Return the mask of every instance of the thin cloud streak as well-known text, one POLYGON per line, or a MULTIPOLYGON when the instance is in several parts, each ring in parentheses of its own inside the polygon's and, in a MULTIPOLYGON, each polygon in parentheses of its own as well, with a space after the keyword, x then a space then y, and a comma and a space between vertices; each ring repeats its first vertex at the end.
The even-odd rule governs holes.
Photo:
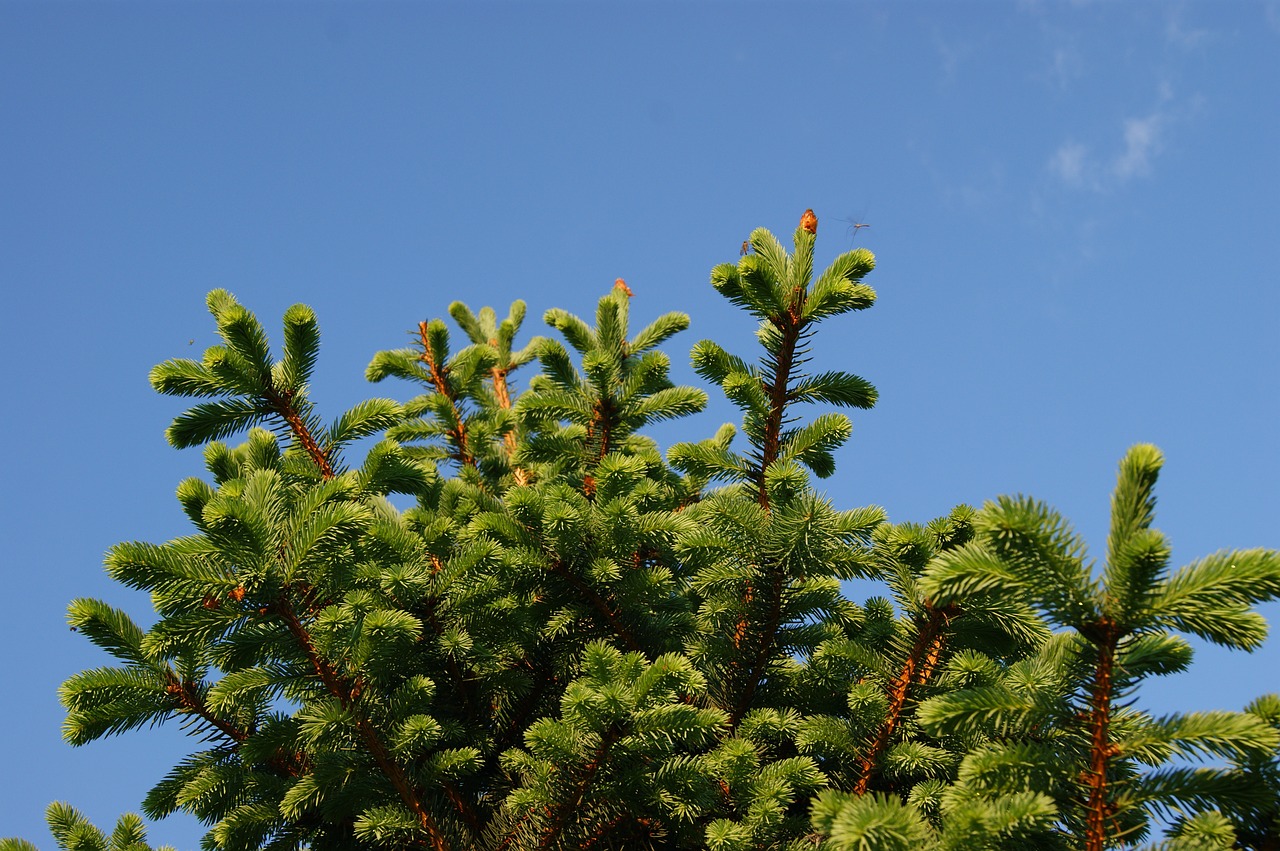
POLYGON ((1109 157, 1094 157, 1086 144, 1070 139, 1061 144, 1050 157, 1047 164, 1050 171, 1069 187, 1100 192, 1110 191, 1137 178, 1148 176, 1152 171, 1154 158, 1160 153, 1170 117, 1169 111, 1158 109, 1146 115, 1127 118, 1122 122, 1120 150, 1109 157))
POLYGON ((1122 183, 1134 177, 1148 174, 1150 170, 1150 157, 1158 152, 1164 120, 1163 116, 1158 112, 1142 118, 1127 119, 1124 124, 1124 134, 1125 150, 1111 161, 1110 170, 1122 183))
POLYGON ((1072 186, 1079 186, 1084 182, 1087 153, 1087 148, 1083 145, 1072 140, 1063 144, 1055 153, 1050 161, 1050 167, 1063 181, 1072 186))

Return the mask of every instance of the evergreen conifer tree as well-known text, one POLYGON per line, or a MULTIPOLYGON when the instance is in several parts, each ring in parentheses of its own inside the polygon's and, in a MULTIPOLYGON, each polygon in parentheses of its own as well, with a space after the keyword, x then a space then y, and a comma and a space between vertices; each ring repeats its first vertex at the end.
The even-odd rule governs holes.
MULTIPOLYGON (((469 344, 455 351, 444 319, 419 322, 409 347, 376 353, 366 377, 409 381, 422 391, 405 403, 372 398, 326 423, 307 391, 320 346, 316 316, 301 304, 286 311, 278 361, 256 316, 222 290, 207 298, 222 340, 199 360, 171 359, 151 372, 156 391, 197 400, 166 432, 173 446, 203 446, 207 477, 184 480, 177 493, 194 533, 163 544, 123 542, 105 560, 114 579, 150 594, 159 620, 148 630, 100 600, 73 600, 69 622, 117 662, 72 676, 61 690, 73 745, 174 720, 200 742, 142 800, 150 819, 183 810, 207 823, 206 850, 378 848, 473 849, 1094 849, 1130 847, 1147 839, 1153 815, 1173 823, 1168 848, 1277 848, 1277 701, 1268 695, 1246 710, 1153 718, 1130 703, 1142 678, 1184 670, 1192 653, 1179 631, 1247 650, 1260 644, 1266 627, 1253 604, 1280 596, 1280 554, 1262 549, 1220 553, 1169 573, 1167 541, 1152 527, 1159 452, 1139 445, 1122 462, 1104 568, 1096 576, 1064 520, 1039 502, 1018 496, 952 512, 927 524, 889 523, 878 506, 838 509, 810 483, 835 473, 834 453, 852 434, 845 410, 873 407, 876 388, 851 372, 808 370, 810 339, 822 322, 873 306, 870 252, 847 251, 814 278, 817 217, 807 210, 787 250, 767 229, 754 230, 739 262, 713 268, 711 285, 757 322, 755 362, 703 340, 693 348, 693 368, 738 407, 742 422, 661 453, 645 427, 702 410, 705 392, 672 384, 663 345, 690 323, 670 312, 631 334, 631 290, 621 279, 598 302, 593 325, 559 308, 544 315, 558 336, 517 342, 526 307, 517 301, 505 318, 455 302, 448 310, 469 344), (853 603, 839 585, 853 576, 882 581, 889 596, 853 603), (1173 759, 1209 755, 1223 764, 1192 768, 1173 759), (537 361, 539 369, 520 393, 515 372, 537 361), (354 440, 377 436, 360 460, 348 458, 354 440)), ((47 819, 63 851, 150 851, 139 817, 126 815, 108 836, 64 803, 52 805, 47 819)), ((32 851, 29 842, 1 840, 1 851, 32 851)))
POLYGON ((1131 700, 1142 678, 1181 671, 1190 663, 1191 648, 1175 631, 1188 632, 1225 646, 1251 650, 1265 638, 1265 622, 1252 605, 1280 594, 1280 553, 1264 550, 1222 551, 1171 573, 1168 569, 1169 543, 1154 527, 1154 485, 1164 459, 1155 447, 1139 444, 1125 454, 1112 500, 1107 559, 1099 576, 1084 558, 1084 545, 1059 515, 1040 502, 1025 497, 1002 498, 986 505, 978 517, 975 540, 935 560, 922 585, 935 602, 943 605, 1018 589, 1051 624, 1066 629, 1035 656, 1012 666, 993 682, 935 697, 920 710, 924 728, 933 732, 987 741, 967 754, 957 783, 943 801, 964 810, 977 799, 990 801, 1031 788, 1053 800, 1056 817, 1050 833, 1071 837, 1085 851, 1127 846, 1146 837, 1152 812, 1184 817, 1207 806, 1266 804, 1264 787, 1245 782, 1242 770, 1167 766, 1171 757, 1211 756, 1254 762, 1274 754, 1280 740, 1261 714, 1212 712, 1153 718, 1137 709, 1131 700))

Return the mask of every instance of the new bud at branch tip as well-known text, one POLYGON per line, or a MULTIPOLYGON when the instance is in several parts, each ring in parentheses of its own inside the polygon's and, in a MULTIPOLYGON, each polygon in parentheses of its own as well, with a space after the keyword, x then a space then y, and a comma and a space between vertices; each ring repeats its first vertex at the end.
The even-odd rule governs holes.
POLYGON ((816 234, 818 220, 812 209, 807 209, 802 216, 800 223, 801 228, 812 234, 816 234))

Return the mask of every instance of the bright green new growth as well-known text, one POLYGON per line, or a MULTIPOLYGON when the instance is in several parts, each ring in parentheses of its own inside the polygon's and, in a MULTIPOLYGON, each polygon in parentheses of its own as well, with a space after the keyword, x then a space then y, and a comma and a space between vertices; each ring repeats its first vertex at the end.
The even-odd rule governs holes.
POLYGON ((788 428, 795 420, 789 411, 795 403, 821 403, 842 407, 871 408, 878 396, 872 384, 857 376, 836 370, 808 376, 799 369, 807 360, 807 343, 819 321, 854 310, 866 309, 874 303, 875 292, 860 281, 874 268, 874 257, 862 248, 842 255, 812 284, 814 235, 802 226, 794 234, 795 253, 789 256, 774 236, 762 227, 751 233, 750 243, 755 252, 743 256, 738 265, 722 264, 712 270, 711 283, 720 293, 761 321, 756 335, 764 351, 759 365, 750 365, 707 339, 696 345, 692 354, 693 366, 701 377, 721 386, 726 396, 744 413, 743 428, 752 448, 748 456, 731 452, 720 439, 710 444, 680 444, 670 450, 671 463, 679 469, 707 480, 721 479, 753 486, 761 502, 767 506, 769 469, 777 465, 785 470, 798 462, 823 478, 835 472, 833 452, 851 436, 851 423, 845 415, 832 413, 819 416, 807 425, 788 428))
MULTIPOLYGON (((82 813, 66 804, 54 801, 47 809, 46 818, 55 841, 61 851, 174 851, 171 846, 159 846, 154 849, 146 842, 146 830, 140 818, 132 813, 120 817, 113 831, 108 835, 90 823, 82 813)), ((36 851, 36 846, 24 840, 16 839, 0 839, 0 851, 36 851)))
POLYGON ((1010 668, 999 681, 938 696, 920 709, 924 730, 943 735, 1003 737, 968 755, 950 802, 988 798, 1024 788, 1029 767, 1037 789, 1056 801, 1059 830, 1081 839, 1085 849, 1101 849, 1144 839, 1151 814, 1176 816, 1186 825, 1197 809, 1243 803, 1259 796, 1239 769, 1163 767, 1172 757, 1250 759, 1274 753, 1280 742, 1275 729, 1251 713, 1205 713, 1154 719, 1125 704, 1143 677, 1182 671, 1190 661, 1190 647, 1171 631, 1190 632, 1212 642, 1248 650, 1261 644, 1266 625, 1252 605, 1280 595, 1280 553, 1262 549, 1217 553, 1170 574, 1170 547, 1154 523, 1154 486, 1164 459, 1154 446, 1137 445, 1122 460, 1112 506, 1107 560, 1099 576, 1084 559, 1084 545, 1056 512, 1029 498, 999 498, 980 512, 975 540, 941 558, 925 579, 923 589, 938 603, 1017 593, 1052 623, 1068 629, 1035 656, 1010 668))
POLYGON ((556 341, 544 341, 538 354, 543 370, 517 404, 517 412, 530 434, 521 456, 531 462, 548 465, 547 473, 567 475, 575 484, 581 476, 584 488, 590 490, 593 471, 610 453, 647 457, 654 464, 660 463, 655 443, 637 433, 646 424, 686 416, 700 411, 706 405, 706 393, 693 387, 675 387, 668 378, 670 360, 654 348, 689 326, 689 317, 679 313, 665 313, 628 340, 630 292, 622 281, 598 303, 594 328, 565 310, 548 310, 545 322, 558 330, 581 358, 582 370, 575 367, 566 349, 556 341))
MULTIPOLYGON (((149 594, 159 620, 147 630, 100 600, 73 600, 68 621, 117 662, 75 675, 62 687, 66 738, 75 745, 177 719, 200 741, 143 799, 142 812, 154 819, 182 809, 208 824, 204 849, 716 849, 1094 849, 1134 847, 1150 838, 1154 816, 1174 825, 1164 849, 1275 848, 1280 841, 1280 698, 1265 695, 1244 711, 1151 717, 1134 702, 1144 677, 1180 673, 1192 660, 1183 632, 1249 651, 1266 635, 1256 604, 1280 596, 1280 554, 1266 549, 1217 553, 1171 573, 1168 542, 1152 527, 1160 453, 1136 446, 1121 461, 1104 566, 1096 571, 1064 519, 1034 499, 1007 496, 924 523, 889 523, 880 507, 838 508, 811 487, 810 476, 829 477, 853 424, 845 414, 802 407, 870 409, 877 391, 862 377, 839 371, 808 372, 808 341, 821 322, 873 305, 870 252, 845 252, 814 278, 815 220, 808 214, 787 250, 764 228, 751 233, 752 254, 712 269, 711 284, 758 323, 755 363, 704 340, 693 347, 693 366, 741 411, 742 423, 660 453, 645 427, 702 410, 706 393, 672 384, 662 345, 688 326, 688 316, 668 312, 632 334, 630 289, 621 281, 598 302, 593 325, 558 308, 544 317, 559 336, 516 345, 526 306, 516 301, 505 318, 455 302, 448 310, 468 344, 456 349, 444 319, 419 322, 409 347, 376 353, 366 375, 418 386, 408 403, 371 399, 326 424, 307 393, 320 345, 315 315, 301 304, 286 311, 279 361, 258 318, 222 290, 208 297, 223 343, 196 360, 168 360, 151 372, 158 392, 198 399, 168 430, 174 446, 203 446, 208 477, 182 481, 177 494, 194 532, 165 544, 120 543, 106 557, 112 578, 149 594), (878 579, 887 593, 857 605, 841 592, 842 579, 878 579), (382 434, 359 463, 341 457, 354 439, 382 434), (536 361, 539 370, 518 393, 514 373, 536 361)), ((63 851, 149 851, 139 818, 126 815, 108 838, 67 805, 53 804, 47 818, 63 851)), ((30 843, 4 839, 0 851, 30 851, 30 843)))

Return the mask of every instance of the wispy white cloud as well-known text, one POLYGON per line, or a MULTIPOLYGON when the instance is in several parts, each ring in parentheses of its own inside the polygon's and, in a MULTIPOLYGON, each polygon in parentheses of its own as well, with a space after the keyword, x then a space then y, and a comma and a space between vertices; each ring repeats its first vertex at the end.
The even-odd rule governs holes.
POLYGON ((1264 17, 1269 27, 1275 32, 1280 34, 1280 0, 1267 0, 1263 7, 1264 11, 1264 17))
POLYGON ((1126 119, 1124 123, 1124 150, 1110 161, 1110 171, 1119 181, 1124 182, 1134 177, 1148 174, 1150 170, 1150 159, 1159 150, 1164 119, 1160 112, 1143 117, 1126 119))
POLYGON ((935 28, 933 32, 933 41, 940 61, 944 79, 950 81, 954 80, 961 64, 969 60, 974 54, 974 45, 970 42, 945 33, 939 28, 935 28))
POLYGON ((1050 159, 1050 169, 1069 185, 1074 186, 1080 186, 1084 184, 1088 151, 1084 145, 1073 141, 1068 141, 1061 146, 1050 159))
POLYGON ((1050 156, 1047 163, 1048 170, 1068 187, 1103 192, 1110 191, 1131 181, 1151 174, 1156 160, 1164 145, 1169 127, 1179 113, 1171 103, 1173 96, 1171 87, 1167 83, 1159 86, 1158 105, 1148 113, 1130 116, 1120 122, 1118 142, 1095 149, 1076 139, 1068 139, 1058 146, 1050 156))
POLYGON ((1065 90, 1076 79, 1083 75, 1084 63, 1079 53, 1074 47, 1064 46, 1054 48, 1051 59, 1051 77, 1057 84, 1059 88, 1065 90))
POLYGON ((1188 26, 1184 20, 1186 4, 1178 4, 1167 7, 1168 11, 1165 23, 1165 38, 1167 43, 1176 47, 1187 50, 1195 49, 1205 43, 1212 35, 1211 31, 1205 28, 1188 26))

